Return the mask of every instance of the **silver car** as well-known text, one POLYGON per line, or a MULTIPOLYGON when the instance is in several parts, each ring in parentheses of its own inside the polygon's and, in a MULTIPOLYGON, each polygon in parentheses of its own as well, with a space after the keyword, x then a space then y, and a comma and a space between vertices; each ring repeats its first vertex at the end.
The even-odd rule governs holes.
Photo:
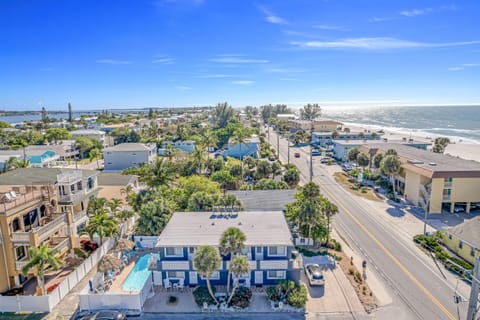
POLYGON ((321 268, 318 264, 312 264, 314 263, 310 264, 306 264, 305 267, 305 273, 308 279, 310 286, 323 286, 325 281, 321 268))

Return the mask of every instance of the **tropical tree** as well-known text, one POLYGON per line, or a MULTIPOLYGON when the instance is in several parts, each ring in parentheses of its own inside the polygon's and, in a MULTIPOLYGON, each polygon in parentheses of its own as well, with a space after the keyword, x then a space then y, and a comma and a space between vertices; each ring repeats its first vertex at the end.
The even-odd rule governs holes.
POLYGON ((30 259, 22 268, 22 272, 25 276, 32 269, 36 269, 37 284, 40 289, 41 287, 42 295, 46 293, 45 286, 45 280, 44 278, 45 272, 48 266, 52 267, 54 270, 58 270, 62 264, 61 260, 55 256, 55 251, 49 249, 48 244, 44 244, 38 248, 34 247, 30 247, 28 251, 30 259))
POLYGON ((215 146, 216 146, 218 142, 218 138, 216 134, 211 128, 207 127, 201 132, 201 144, 205 146, 207 154, 208 154, 210 147, 215 146))
POLYGON ((337 213, 338 213, 338 207, 326 198, 323 198, 321 202, 321 210, 323 214, 327 219, 326 227, 327 229, 326 236, 326 240, 327 246, 329 241, 330 227, 330 221, 333 216, 337 213))
POLYGON ((102 154, 101 154, 99 149, 98 148, 94 148, 89 151, 89 157, 90 161, 92 161, 96 160, 97 168, 98 170, 99 168, 99 159, 101 158, 102 154))
MULTIPOLYGON (((245 246, 246 236, 240 229, 234 227, 230 227, 222 233, 220 240, 220 250, 224 256, 230 255, 230 264, 232 264, 233 260, 236 255, 240 254, 245 246)), ((231 274, 231 270, 229 269, 227 277, 227 292, 229 292, 230 286, 231 274)))
POLYGON ((87 208, 87 214, 90 218, 98 214, 106 213, 105 207, 106 208, 107 199, 102 197, 95 197, 89 201, 87 208))
POLYGON ((107 206, 109 210, 111 215, 115 215, 118 213, 119 209, 122 205, 122 201, 119 199, 114 198, 109 201, 107 201, 106 206, 107 206))
POLYGON ((398 156, 398 154, 396 150, 394 149, 389 149, 385 152, 385 156, 391 155, 398 156))
POLYGON ((393 196, 395 200, 396 198, 395 183, 395 177, 399 172, 401 167, 401 163, 397 155, 386 155, 382 160, 380 166, 383 173, 391 177, 392 181, 393 191, 393 196))
POLYGON ((300 118, 303 120, 307 120, 312 121, 320 117, 321 115, 321 108, 319 104, 310 104, 310 103, 306 105, 300 111, 300 118))
POLYGON ((289 168, 284 174, 282 180, 287 183, 291 188, 297 186, 300 180, 300 175, 298 169, 294 168, 289 168))
POLYGON ((356 161, 357 157, 360 152, 358 148, 354 148, 349 151, 347 156, 349 161, 356 161))
POLYGON ((380 168, 381 162, 383 158, 383 154, 382 153, 378 153, 374 156, 373 163, 375 168, 378 169, 380 168))
POLYGON ((243 182, 243 162, 242 147, 247 141, 247 140, 250 136, 250 131, 243 127, 239 127, 233 134, 234 135, 230 138, 232 139, 232 143, 239 144, 239 149, 241 165, 242 169, 241 174, 241 179, 243 182))
POLYGON ((217 305, 218 301, 214 294, 211 286, 210 279, 212 273, 219 270, 221 265, 221 258, 217 249, 211 246, 201 246, 197 251, 194 257, 194 265, 199 274, 205 277, 206 282, 208 290, 213 300, 214 300, 217 305))
POLYGON ((100 245, 102 245, 104 237, 112 237, 119 234, 118 228, 114 217, 110 216, 106 213, 99 213, 90 218, 85 229, 85 233, 87 233, 93 242, 94 235, 97 235, 100 239, 100 245))
MULTIPOLYGON (((230 304, 230 302, 234 295, 239 283, 240 278, 242 275, 249 274, 250 270, 250 265, 248 260, 247 257, 243 256, 237 256, 232 260, 231 261, 229 267, 229 275, 231 274, 234 276, 235 280, 233 284, 233 287, 229 297, 226 304, 230 304)), ((229 282, 227 282, 227 286, 228 287, 229 282)), ((227 288, 227 292, 228 292, 228 288, 227 288)))
POLYGON ((365 137, 365 136, 364 132, 360 132, 358 135, 358 136, 360 139, 364 139, 365 137))
POLYGON ((363 168, 364 171, 365 169, 365 167, 369 165, 370 161, 368 155, 363 152, 359 152, 356 158, 356 160, 357 164, 363 168))
POLYGON ((144 182, 151 188, 164 185, 169 185, 173 181, 174 177, 174 171, 173 167, 172 162, 170 162, 165 159, 157 158, 154 162, 146 166, 146 168, 144 176, 140 177, 140 181, 144 182))
POLYGON ((53 141, 56 145, 59 140, 66 140, 71 138, 71 135, 69 131, 63 128, 50 128, 46 130, 45 137, 49 142, 53 141))
POLYGON ((443 153, 447 145, 451 143, 450 139, 446 137, 437 137, 435 140, 433 148, 432 146, 432 151, 436 153, 443 153))
POLYGON ((229 120, 233 117, 234 113, 234 111, 232 107, 226 102, 222 103, 218 103, 216 107, 215 107, 213 111, 213 115, 216 127, 219 128, 224 128, 227 124, 229 120))
POLYGON ((139 212, 139 216, 137 221, 136 232, 139 234, 149 236, 158 236, 161 232, 168 222, 173 213, 173 206, 169 202, 162 198, 156 198, 155 200, 144 203, 140 208, 139 212))
POLYGON ((216 202, 217 202, 218 194, 209 194, 203 191, 199 191, 194 193, 189 197, 188 201, 187 210, 190 211, 195 212, 208 211, 212 210, 212 209, 216 202))
POLYGON ((275 176, 280 175, 282 171, 281 172, 282 168, 281 165, 276 161, 271 164, 272 179, 275 179, 275 176))
POLYGON ((3 172, 5 172, 13 170, 17 168, 18 167, 18 163, 19 161, 17 157, 11 157, 6 161, 4 162, 3 167, 3 172))
POLYGON ((256 173, 257 179, 267 178, 272 172, 272 167, 269 162, 265 160, 262 160, 257 163, 256 173))

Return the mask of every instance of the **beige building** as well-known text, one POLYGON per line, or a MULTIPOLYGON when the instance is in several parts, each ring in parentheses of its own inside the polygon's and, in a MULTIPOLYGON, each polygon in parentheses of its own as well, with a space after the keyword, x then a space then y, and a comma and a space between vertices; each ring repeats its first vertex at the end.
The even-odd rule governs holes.
POLYGON ((473 205, 475 209, 480 202, 480 163, 410 147, 406 145, 386 143, 370 143, 361 148, 372 156, 379 152, 382 153, 389 149, 394 149, 398 152, 402 165, 402 169, 400 174, 396 178, 406 199, 423 208, 428 210, 429 213, 441 213, 443 209, 452 212, 455 210, 464 210, 469 213, 473 205))
POLYGON ((309 131, 313 129, 314 132, 332 132, 337 130, 342 127, 343 124, 339 122, 331 120, 316 120, 312 121, 304 120, 289 120, 289 127, 292 129, 296 129, 305 131, 309 131))
POLYGON ((480 256, 480 216, 477 216, 462 223, 454 227, 445 230, 441 232, 443 244, 448 248, 463 259, 474 265, 477 257, 480 256))
POLYGON ((0 241, 1 245, 0 256, 0 293, 21 285, 29 278, 22 275, 21 269, 29 261, 28 252, 29 247, 39 247, 44 244, 57 251, 57 255, 64 256, 74 248, 79 246, 79 233, 88 219, 86 212, 89 200, 98 194, 97 171, 50 168, 25 168, 11 171, 0 175, 0 241))

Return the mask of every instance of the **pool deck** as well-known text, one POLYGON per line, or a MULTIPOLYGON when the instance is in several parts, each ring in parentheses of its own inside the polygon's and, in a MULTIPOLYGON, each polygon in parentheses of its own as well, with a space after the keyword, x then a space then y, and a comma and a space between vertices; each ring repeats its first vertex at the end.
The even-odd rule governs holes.
POLYGON ((115 276, 115 279, 109 289, 108 292, 112 292, 124 294, 131 294, 131 292, 129 291, 125 291, 121 288, 124 282, 134 267, 135 267, 136 261, 131 261, 127 266, 123 268, 121 272, 115 276))

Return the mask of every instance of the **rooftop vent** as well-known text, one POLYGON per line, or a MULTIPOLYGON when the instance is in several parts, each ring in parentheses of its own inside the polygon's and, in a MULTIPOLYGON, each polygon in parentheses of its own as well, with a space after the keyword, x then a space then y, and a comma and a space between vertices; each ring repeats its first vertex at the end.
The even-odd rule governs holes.
POLYGON ((435 166, 438 165, 434 162, 430 162, 429 165, 431 166, 435 166))

